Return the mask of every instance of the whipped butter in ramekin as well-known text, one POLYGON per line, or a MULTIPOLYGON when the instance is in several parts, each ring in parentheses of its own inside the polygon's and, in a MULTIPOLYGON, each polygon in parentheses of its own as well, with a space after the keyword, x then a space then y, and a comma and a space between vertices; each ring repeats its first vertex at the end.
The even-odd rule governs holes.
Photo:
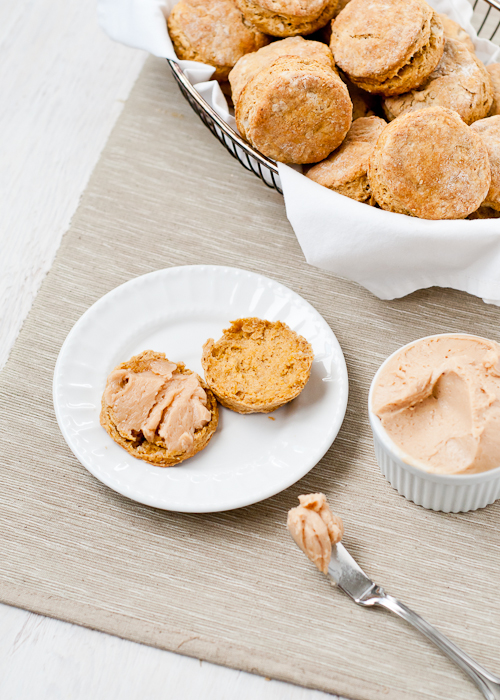
POLYGON ((467 334, 442 334, 417 340, 398 350, 381 365, 372 382, 369 398, 369 416, 374 438, 376 457, 383 474, 400 493, 417 504, 435 510, 450 512, 470 511, 486 506, 500 497, 500 345, 493 341, 467 334))

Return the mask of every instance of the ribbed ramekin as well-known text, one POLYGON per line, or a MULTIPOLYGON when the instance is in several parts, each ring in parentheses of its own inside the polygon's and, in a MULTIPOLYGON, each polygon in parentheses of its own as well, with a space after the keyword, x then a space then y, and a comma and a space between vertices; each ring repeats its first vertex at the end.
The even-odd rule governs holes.
POLYGON ((439 337, 471 335, 464 332, 431 336, 414 341, 399 349, 385 360, 373 378, 370 389, 368 403, 369 419, 373 434, 376 459, 383 474, 395 489, 402 495, 416 504, 432 510, 446 512, 465 512, 485 507, 500 498, 500 467, 476 474, 464 475, 446 475, 430 473, 408 463, 405 454, 395 444, 384 429, 380 420, 372 411, 372 399, 374 388, 384 367, 396 354, 422 340, 439 337))

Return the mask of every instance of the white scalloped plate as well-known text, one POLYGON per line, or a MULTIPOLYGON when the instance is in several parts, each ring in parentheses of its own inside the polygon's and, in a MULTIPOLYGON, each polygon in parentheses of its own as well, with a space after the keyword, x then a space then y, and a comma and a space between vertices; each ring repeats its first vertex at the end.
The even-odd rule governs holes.
POLYGON ((163 509, 186 512, 216 512, 249 505, 269 497, 292 485, 316 465, 335 439, 344 418, 348 394, 348 377, 342 350, 330 327, 311 305, 288 288, 268 278, 236 268, 212 266, 187 266, 165 269, 136 278, 109 292, 85 312, 70 332, 61 349, 54 372, 53 393, 56 416, 63 435, 78 460, 99 480, 116 491, 136 501, 163 509), (254 414, 246 416, 221 408, 218 428, 209 445, 194 457, 176 467, 160 468, 134 458, 113 441, 99 423, 100 402, 107 376, 116 365, 145 349, 153 349, 203 375, 200 361, 203 343, 210 337, 218 339, 231 320, 249 316, 282 321, 312 342, 315 357, 309 382, 298 398, 270 415, 254 414))

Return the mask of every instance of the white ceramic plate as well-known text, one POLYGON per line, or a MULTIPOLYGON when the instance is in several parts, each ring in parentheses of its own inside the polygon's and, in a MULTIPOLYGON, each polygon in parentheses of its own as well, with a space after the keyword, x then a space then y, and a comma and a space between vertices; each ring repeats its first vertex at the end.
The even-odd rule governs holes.
POLYGON ((335 439, 344 418, 348 394, 348 377, 342 350, 330 327, 311 305, 288 288, 268 278, 236 268, 212 266, 186 266, 162 270, 133 279, 107 294, 86 311, 70 332, 61 349, 54 372, 53 393, 56 416, 63 435, 78 460, 97 478, 112 489, 136 501, 163 509, 186 512, 212 512, 233 509, 261 501, 292 485, 316 465, 335 439), (208 338, 218 339, 231 320, 251 316, 283 321, 312 343, 315 357, 309 382, 298 398, 271 414, 241 415, 221 407, 218 429, 206 449, 177 467, 159 468, 132 457, 112 440, 99 423, 100 402, 107 376, 117 364, 146 349, 163 352, 174 362, 184 361, 187 367, 203 375, 201 364, 202 346, 208 338))

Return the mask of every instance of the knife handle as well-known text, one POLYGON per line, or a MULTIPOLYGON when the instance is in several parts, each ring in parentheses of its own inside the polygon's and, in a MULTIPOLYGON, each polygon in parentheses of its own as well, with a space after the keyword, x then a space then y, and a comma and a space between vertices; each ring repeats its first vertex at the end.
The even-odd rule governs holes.
POLYGON ((393 597, 384 593, 378 588, 379 595, 372 597, 371 604, 383 607, 402 618, 418 630, 437 646, 468 675, 481 691, 487 700, 500 700, 500 679, 485 669, 424 619, 393 597))

